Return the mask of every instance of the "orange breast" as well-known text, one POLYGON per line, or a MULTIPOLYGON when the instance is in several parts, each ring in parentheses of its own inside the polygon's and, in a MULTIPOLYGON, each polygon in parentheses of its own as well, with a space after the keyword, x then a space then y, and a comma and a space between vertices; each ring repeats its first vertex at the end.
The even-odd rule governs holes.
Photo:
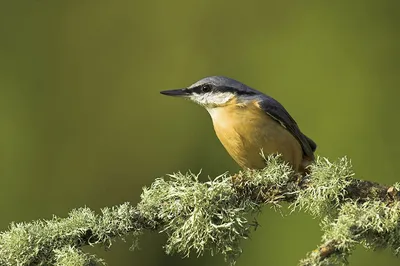
POLYGON ((282 154, 284 160, 290 163, 295 170, 299 170, 302 160, 303 154, 300 144, 294 136, 262 110, 258 106, 256 102, 243 106, 235 104, 214 108, 209 111, 213 121, 215 131, 220 141, 231 156, 242 168, 259 169, 265 167, 265 163, 260 154, 262 148, 265 155, 276 153, 282 154))

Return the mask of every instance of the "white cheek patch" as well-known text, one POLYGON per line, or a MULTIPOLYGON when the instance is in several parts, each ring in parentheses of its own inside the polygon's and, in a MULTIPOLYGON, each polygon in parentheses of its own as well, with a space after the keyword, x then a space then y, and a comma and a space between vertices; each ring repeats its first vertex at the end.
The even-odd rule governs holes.
POLYGON ((190 96, 191 100, 192 100, 197 103, 206 107, 216 107, 224 104, 231 100, 234 96, 235 95, 229 92, 218 93, 212 92, 208 92, 210 93, 198 94, 193 94, 190 96))

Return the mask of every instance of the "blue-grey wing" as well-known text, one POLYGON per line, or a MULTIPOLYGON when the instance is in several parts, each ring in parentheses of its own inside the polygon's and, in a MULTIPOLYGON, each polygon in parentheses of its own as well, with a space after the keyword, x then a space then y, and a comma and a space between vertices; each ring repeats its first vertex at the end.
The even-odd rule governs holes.
POLYGON ((304 155, 314 160, 314 152, 317 146, 315 142, 303 134, 300 130, 296 122, 279 102, 269 96, 265 96, 259 103, 261 109, 264 111, 275 120, 279 123, 291 133, 299 142, 302 148, 304 155))

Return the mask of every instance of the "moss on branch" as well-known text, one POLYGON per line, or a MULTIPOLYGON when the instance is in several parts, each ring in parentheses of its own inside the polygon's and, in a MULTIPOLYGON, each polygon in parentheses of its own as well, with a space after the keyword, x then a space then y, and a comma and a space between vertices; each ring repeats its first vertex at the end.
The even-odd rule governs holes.
POLYGON ((321 219, 323 234, 321 246, 309 253, 305 259, 301 260, 300 265, 327 265, 344 264, 356 245, 360 244, 367 248, 391 248, 396 256, 400 251, 400 205, 399 184, 388 187, 376 183, 355 179, 348 159, 342 158, 333 164, 324 158, 318 158, 311 168, 311 175, 302 178, 294 174, 288 165, 281 162, 279 157, 266 157, 267 165, 266 169, 242 171, 232 176, 225 174, 205 182, 199 182, 198 175, 191 173, 175 173, 166 178, 157 178, 150 187, 144 189, 139 203, 135 208, 128 203, 111 208, 102 209, 99 215, 87 208, 82 208, 72 211, 67 218, 55 217, 51 220, 26 223, 12 223, 8 231, 0 233, 0 265, 99 265, 104 261, 82 251, 81 246, 99 244, 110 247, 115 239, 124 237, 129 234, 134 235, 135 245, 139 235, 148 230, 163 232, 169 236, 165 251, 169 254, 176 253, 189 256, 192 252, 201 255, 206 251, 212 254, 222 254, 228 262, 233 263, 242 251, 240 247, 240 241, 248 237, 254 224, 248 220, 249 215, 256 215, 264 204, 279 204, 279 202, 289 202, 291 210, 301 210, 321 219))

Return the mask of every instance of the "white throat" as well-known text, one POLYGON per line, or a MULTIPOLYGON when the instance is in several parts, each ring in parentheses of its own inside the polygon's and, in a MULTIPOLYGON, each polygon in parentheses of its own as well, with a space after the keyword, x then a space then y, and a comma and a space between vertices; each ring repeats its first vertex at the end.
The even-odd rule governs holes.
POLYGON ((208 92, 210 93, 198 94, 195 93, 190 96, 190 99, 199 104, 207 108, 217 107, 223 105, 228 102, 235 96, 233 93, 229 92, 208 92))
POLYGON ((217 107, 206 107, 206 109, 210 115, 212 119, 213 120, 217 119, 219 115, 220 111, 221 110, 217 107))

